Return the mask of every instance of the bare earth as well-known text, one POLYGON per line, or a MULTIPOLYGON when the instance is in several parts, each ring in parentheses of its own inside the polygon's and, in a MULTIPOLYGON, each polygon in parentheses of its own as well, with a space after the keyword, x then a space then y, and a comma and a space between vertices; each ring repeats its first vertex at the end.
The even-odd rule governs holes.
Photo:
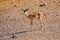
POLYGON ((0 40, 60 40, 60 0, 0 0, 0 40), (42 12, 44 16, 43 17, 43 25, 41 29, 41 24, 40 19, 39 21, 36 17, 33 21, 33 25, 31 25, 30 21, 24 14, 24 10, 25 10, 28 9, 27 11, 28 13, 37 12, 42 12))

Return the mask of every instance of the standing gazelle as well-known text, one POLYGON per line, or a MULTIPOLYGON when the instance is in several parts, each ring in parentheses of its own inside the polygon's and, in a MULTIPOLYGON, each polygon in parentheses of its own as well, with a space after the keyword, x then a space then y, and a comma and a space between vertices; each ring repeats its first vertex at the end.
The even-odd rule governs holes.
POLYGON ((25 14, 31 21, 31 26, 33 21, 33 20, 35 17, 39 19, 41 23, 41 26, 43 26, 43 13, 41 12, 37 12, 31 13, 25 12, 25 14))

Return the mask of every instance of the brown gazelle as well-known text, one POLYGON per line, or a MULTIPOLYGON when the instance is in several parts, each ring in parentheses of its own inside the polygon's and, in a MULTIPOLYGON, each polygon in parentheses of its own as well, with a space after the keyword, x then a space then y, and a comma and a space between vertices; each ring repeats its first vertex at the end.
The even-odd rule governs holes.
POLYGON ((30 19, 31 21, 31 26, 33 21, 33 20, 35 17, 39 19, 42 27, 43 23, 43 13, 41 12, 35 12, 31 13, 25 12, 26 17, 30 19))

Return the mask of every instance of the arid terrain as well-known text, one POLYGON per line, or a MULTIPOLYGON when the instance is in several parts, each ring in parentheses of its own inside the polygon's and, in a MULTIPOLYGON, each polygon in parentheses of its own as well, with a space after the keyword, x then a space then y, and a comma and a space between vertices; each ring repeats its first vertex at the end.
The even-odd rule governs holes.
POLYGON ((60 40, 60 0, 0 0, 0 40, 60 40), (25 17, 25 12, 31 13, 36 12, 42 12, 43 13, 43 17, 41 18, 43 18, 42 23, 43 21, 43 25, 41 25, 41 23, 40 19, 35 18, 32 20, 32 24, 31 26, 31 21, 26 15, 25 17))

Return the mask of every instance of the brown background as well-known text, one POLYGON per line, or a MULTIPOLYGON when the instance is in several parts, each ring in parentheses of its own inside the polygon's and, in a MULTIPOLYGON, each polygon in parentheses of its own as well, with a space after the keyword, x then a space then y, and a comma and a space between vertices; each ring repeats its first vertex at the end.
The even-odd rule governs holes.
POLYGON ((0 40, 60 40, 60 0, 0 0, 0 40), (41 27, 40 20, 39 20, 35 18, 33 21, 33 25, 31 27, 30 21, 24 14, 23 8, 24 10, 28 8, 28 12, 30 13, 35 12, 40 12, 41 11, 42 12, 44 16, 43 19, 43 24, 44 22, 42 29, 41 27), (41 4, 45 4, 47 5, 43 6, 40 7, 41 4), (28 31, 25 33, 26 32, 20 33, 18 33, 23 31, 28 31), (14 35, 14 37, 11 36, 14 35))

